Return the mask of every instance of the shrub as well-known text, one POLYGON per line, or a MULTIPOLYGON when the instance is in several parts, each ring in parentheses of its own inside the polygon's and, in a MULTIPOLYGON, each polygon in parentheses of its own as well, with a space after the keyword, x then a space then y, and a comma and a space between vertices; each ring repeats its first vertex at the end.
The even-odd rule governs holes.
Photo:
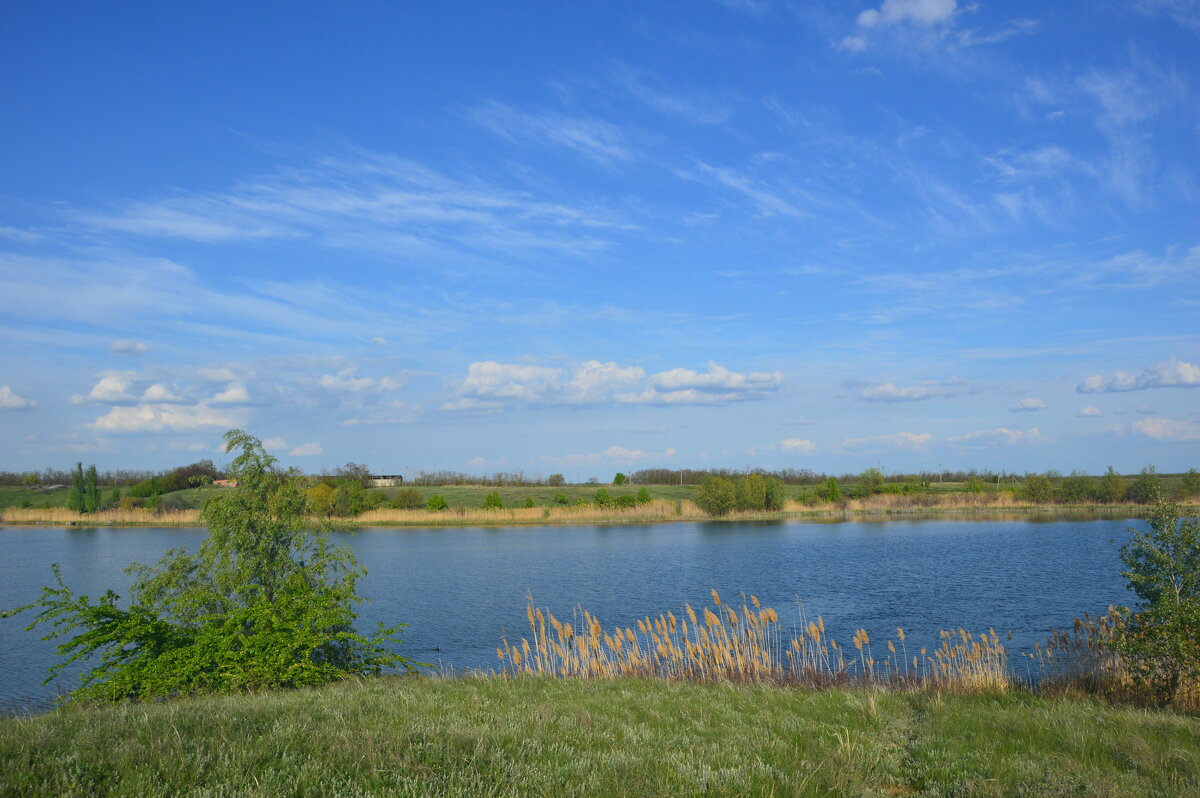
MULTIPOLYGON (((735 508, 737 497, 732 483, 726 478, 719 476, 707 476, 696 491, 695 501, 702 511, 711 516, 724 516, 735 508)), ((681 513, 681 504, 677 503, 677 514, 681 513)))
POLYGON ((556 505, 560 505, 565 506, 570 503, 569 497, 565 494, 560 492, 555 494, 553 501, 556 505))
POLYGON ((531 497, 526 497, 524 504, 524 508, 534 508, 536 505, 535 500, 531 497))
POLYGON ((1154 466, 1148 465, 1142 469, 1140 473, 1128 490, 1128 497, 1135 502, 1142 504, 1151 504, 1164 497, 1165 492, 1162 485, 1161 480, 1154 466))
POLYGON ((562 486, 565 482, 564 475, 560 473, 550 474, 547 481, 548 485, 555 487, 562 486))
POLYGON ((307 509, 309 513, 318 516, 327 516, 332 512, 334 492, 334 488, 324 482, 306 489, 306 497, 307 509))
POLYGON ((1049 476, 1031 473, 1026 475, 1021 491, 1022 495, 1027 501, 1037 504, 1048 504, 1053 500, 1054 486, 1049 476))
POLYGON ((869 468, 860 475, 857 492, 859 497, 866 497, 884 492, 885 481, 883 473, 877 468, 869 468))
POLYGON ((1130 529, 1133 537, 1121 547, 1120 557, 1127 570, 1121 571, 1129 586, 1143 602, 1137 613, 1132 613, 1117 646, 1127 658, 1133 678, 1149 688, 1160 705, 1171 704, 1181 686, 1200 687, 1200 518, 1181 518, 1180 507, 1159 497, 1151 513, 1149 530, 1130 529))
POLYGON ((240 486, 211 497, 202 511, 210 532, 194 555, 181 548, 168 552, 156 566, 132 565, 129 570, 136 577, 127 602, 110 589, 97 600, 71 592, 54 565, 55 585, 44 587, 37 602, 2 614, 39 610, 29 629, 43 623, 54 627, 43 639, 68 638, 57 650, 65 659, 51 668, 51 675, 97 656, 102 662, 83 673, 81 686, 71 694, 76 699, 117 701, 213 692, 315 685, 357 674, 375 674, 388 667, 412 669, 415 663, 393 652, 399 625, 366 636, 355 631, 356 581, 365 573, 348 548, 331 544, 326 533, 304 528, 307 497, 298 481, 275 471, 276 460, 264 450, 259 440, 239 430, 226 432, 227 451, 242 449, 229 470, 240 486))
POLYGON ((1193 468, 1183 475, 1181 482, 1181 495, 1186 498, 1200 495, 1200 472, 1193 468))
POLYGON ((631 495, 623 495, 615 499, 615 505, 619 508, 633 508, 639 505, 635 497, 631 495))
POLYGON ((782 510, 786 499, 784 492, 784 487, 782 481, 776 478, 768 478, 765 482, 763 509, 769 511, 778 511, 782 510))
POLYGON ((503 509, 503 502, 498 491, 494 490, 485 495, 482 504, 482 509, 503 509))
POLYGON ((593 499, 594 503, 599 507, 606 507, 612 504, 612 498, 607 490, 602 487, 595 492, 593 499))
POLYGON ((765 503, 765 483, 762 476, 758 474, 751 474, 733 481, 733 487, 735 499, 734 508, 741 511, 752 511, 763 510, 765 503))
POLYGON ((429 511, 442 511, 447 509, 447 504, 444 498, 441 494, 433 494, 429 499, 426 506, 429 511))
POLYGON ((1123 478, 1114 471, 1113 467, 1109 466, 1105 474, 1101 479, 1098 491, 1098 495, 1101 501, 1112 503, 1122 502, 1125 498, 1126 490, 1123 478))
POLYGON ((639 489, 636 498, 636 502, 639 504, 647 504, 652 502, 652 498, 646 486, 639 489))
POLYGON ((420 491, 415 488, 410 487, 400 489, 395 495, 392 501, 392 507, 396 509, 408 510, 413 509, 418 509, 425 506, 425 501, 420 491))
POLYGON ((817 497, 827 502, 835 503, 840 501, 841 497, 840 485, 835 477, 829 477, 827 481, 822 485, 817 486, 815 490, 817 497))

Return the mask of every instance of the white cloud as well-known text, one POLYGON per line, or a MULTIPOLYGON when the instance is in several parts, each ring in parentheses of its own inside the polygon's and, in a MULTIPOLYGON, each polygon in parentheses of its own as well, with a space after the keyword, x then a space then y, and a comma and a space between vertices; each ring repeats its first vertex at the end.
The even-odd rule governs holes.
POLYGON ((1140 419, 1132 424, 1133 429, 1146 436, 1155 440, 1174 441, 1200 441, 1200 424, 1191 421, 1162 418, 1140 419))
POLYGON ((1102 411, 1097 406, 1084 406, 1079 412, 1078 416, 1087 417, 1097 417, 1102 415, 1102 411))
POLYGON ((542 403, 560 390, 559 379, 562 375, 562 369, 523 364, 504 364, 493 361, 469 363, 467 375, 458 388, 459 398, 442 404, 442 410, 485 410, 498 409, 510 403, 542 403))
POLYGON ((684 368, 676 368, 654 374, 649 381, 649 387, 640 393, 617 394, 616 399, 622 403, 674 404, 716 404, 762 398, 767 394, 776 391, 783 383, 782 372, 753 372, 746 374, 735 372, 710 361, 706 373, 684 368))
POLYGON ((645 371, 639 367, 621 367, 615 362, 602 363, 596 360, 589 360, 576 369, 570 383, 573 393, 581 399, 591 399, 603 396, 611 389, 639 381, 645 377, 645 371))
POLYGON ((860 397, 863 401, 893 403, 911 401, 918 401, 935 398, 947 398, 963 395, 971 390, 970 383, 956 377, 941 381, 927 381, 908 386, 898 386, 890 382, 862 390, 860 397))
POLYGON ((843 439, 837 446, 837 451, 860 450, 869 450, 881 448, 894 448, 912 451, 922 451, 935 437, 930 433, 923 433, 917 434, 906 431, 894 434, 859 438, 843 439))
POLYGON ((231 382, 226 385, 224 390, 219 392, 213 397, 211 401, 216 404, 244 404, 250 401, 249 394, 245 385, 239 382, 231 382))
POLYGON ((950 442, 961 443, 970 443, 978 445, 993 445, 1000 444, 1011 445, 1021 443, 1032 443, 1042 440, 1042 435, 1037 428, 1031 428, 1027 431, 1016 430, 1003 427, 993 429, 976 431, 949 438, 950 442))
POLYGON ((601 452, 582 454, 571 454, 560 456, 545 456, 541 458, 544 462, 560 465, 573 465, 595 463, 603 461, 618 463, 635 463, 649 461, 659 461, 671 458, 678 454, 676 449, 669 447, 660 452, 631 449, 615 445, 608 447, 601 452))
POLYGON ((795 452, 812 453, 816 448, 816 444, 810 440, 799 438, 791 438, 782 440, 779 445, 782 450, 790 452, 795 452))
POLYGON ((281 451, 287 449, 288 445, 285 439, 278 437, 272 437, 263 441, 263 446, 270 451, 281 451))
POLYGON ((556 113, 525 113, 498 102, 492 102, 467 110, 468 117, 500 137, 510 141, 519 138, 538 143, 550 143, 568 148, 602 163, 632 158, 633 153, 620 129, 610 123, 596 119, 568 116, 556 113))
POLYGON ((391 377, 385 377, 378 379, 366 377, 357 377, 357 366, 351 366, 342 370, 335 375, 324 374, 319 381, 320 386, 331 390, 355 393, 362 393, 376 391, 389 391, 398 389, 404 384, 399 378, 391 377))
POLYGON ((146 388, 142 396, 142 401, 149 402, 175 402, 182 401, 180 397, 174 393, 170 387, 163 383, 154 383, 146 388))
POLYGON ((132 379, 125 374, 106 374, 93 387, 87 396, 77 394, 71 397, 70 401, 74 404, 80 404, 87 401, 110 403, 129 402, 134 400, 131 390, 133 385, 132 379))
POLYGON ((1007 408, 1012 412, 1034 412, 1039 411, 1047 407, 1046 403, 1040 398, 1027 397, 1022 399, 1014 405, 1007 408))
POLYGON ((387 339, 377 336, 371 339, 371 342, 378 346, 383 347, 387 347, 388 343, 387 339))
POLYGON ((853 53, 859 53, 865 50, 867 45, 866 41, 862 37, 854 36, 846 36, 839 41, 838 48, 846 52, 853 53))
POLYGON ((1147 367, 1139 374, 1118 371, 1107 377, 1103 375, 1095 375, 1087 378, 1078 385, 1076 390, 1081 393, 1118 392, 1164 387, 1193 387, 1200 386, 1200 366, 1172 358, 1167 361, 1153 364, 1147 367))
POLYGON ((120 339, 112 342, 109 346, 110 353, 124 355, 133 356, 145 354, 149 348, 145 343, 124 339, 120 339))
POLYGON ((290 456, 314 456, 324 454, 324 450, 321 444, 317 442, 310 442, 293 447, 289 452, 290 456))
POLYGON ((26 409, 34 407, 36 403, 35 401, 25 398, 13 392, 9 384, 0 385, 0 410, 26 409))
POLYGON ((238 427, 241 422, 241 417, 228 411, 210 408, 205 402, 196 405, 142 404, 129 407, 114 407, 107 413, 88 425, 98 432, 142 432, 185 431, 210 427, 238 427))
POLYGON ((862 11, 857 19, 858 24, 865 28, 873 28, 904 23, 909 23, 920 26, 928 27, 948 22, 953 19, 956 9, 956 0, 885 0, 878 9, 870 9, 862 11))

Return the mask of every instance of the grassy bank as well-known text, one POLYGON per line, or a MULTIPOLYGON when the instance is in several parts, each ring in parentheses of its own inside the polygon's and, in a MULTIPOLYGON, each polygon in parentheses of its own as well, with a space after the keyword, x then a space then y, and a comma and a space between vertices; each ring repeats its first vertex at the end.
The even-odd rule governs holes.
MULTIPOLYGON (((649 524, 682 521, 745 521, 879 519, 895 517, 955 517, 1003 520, 1027 518, 1098 517, 1123 518, 1143 516, 1148 506, 1130 503, 1114 504, 1030 504, 1005 494, 950 494, 939 496, 904 496, 884 495, 813 506, 790 501, 781 512, 732 513, 717 520, 706 515, 690 500, 655 500, 647 504, 626 508, 583 505, 519 507, 494 510, 457 506, 444 511, 379 509, 366 512, 355 517, 335 519, 338 523, 361 526, 401 526, 420 527, 625 524, 649 524)), ((199 509, 163 510, 105 510, 90 514, 81 514, 61 508, 10 508, 0 511, 0 525, 158 526, 201 526, 199 509)), ((1186 512, 1196 513, 1197 505, 1185 505, 1186 512)))
POLYGON ((36 796, 299 795, 1003 795, 1200 796, 1200 718, 1180 714, 1113 707, 1085 700, 1036 698, 1027 694, 964 696, 884 690, 814 690, 639 680, 464 679, 375 679, 304 691, 206 698, 161 704, 69 709, 42 716, 0 720, 0 794, 36 796))

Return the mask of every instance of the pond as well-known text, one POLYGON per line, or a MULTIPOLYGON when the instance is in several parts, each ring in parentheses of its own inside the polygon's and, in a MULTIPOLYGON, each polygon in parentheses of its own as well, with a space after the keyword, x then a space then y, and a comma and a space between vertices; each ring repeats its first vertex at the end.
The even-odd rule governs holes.
MULTIPOLYGON (((526 632, 526 595, 563 618, 578 604, 596 614, 605 625, 634 623, 638 617, 711 604, 710 589, 717 589, 727 601, 738 602, 742 590, 776 609, 785 628, 798 620, 797 599, 811 618, 821 614, 835 640, 848 644, 859 626, 881 641, 903 626, 910 644, 936 646, 940 628, 1011 632, 1010 649, 1026 650, 1044 639, 1049 627, 1069 625, 1077 615, 1133 601, 1119 573, 1118 547, 1136 520, 937 520, 732 523, 728 522, 606 526, 410 529, 373 528, 340 535, 369 571, 360 586, 362 628, 373 628, 376 621, 406 623, 404 654, 450 670, 494 667, 502 631, 517 639, 526 632)), ((42 585, 51 583, 51 563, 59 563, 67 585, 96 597, 109 586, 121 593, 130 581, 122 571, 130 561, 155 562, 169 547, 196 547, 206 534, 204 529, 8 527, 0 530, 0 609, 35 600, 42 585)), ((0 620, 0 706, 40 705, 74 686, 75 674, 43 686, 47 668, 56 661, 54 645, 23 629, 31 615, 0 620)))

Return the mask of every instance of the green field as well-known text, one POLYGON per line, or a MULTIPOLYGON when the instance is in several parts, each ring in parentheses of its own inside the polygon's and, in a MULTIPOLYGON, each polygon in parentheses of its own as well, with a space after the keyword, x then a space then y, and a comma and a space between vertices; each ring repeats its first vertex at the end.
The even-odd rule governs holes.
POLYGON ((1200 717, 1108 706, 1086 700, 1038 698, 1022 693, 980 697, 858 690, 824 690, 636 680, 607 681, 408 678, 367 680, 311 690, 65 710, 46 715, 0 720, 0 794, 16 796, 364 796, 556 796, 979 795, 1200 796, 1200 717))

